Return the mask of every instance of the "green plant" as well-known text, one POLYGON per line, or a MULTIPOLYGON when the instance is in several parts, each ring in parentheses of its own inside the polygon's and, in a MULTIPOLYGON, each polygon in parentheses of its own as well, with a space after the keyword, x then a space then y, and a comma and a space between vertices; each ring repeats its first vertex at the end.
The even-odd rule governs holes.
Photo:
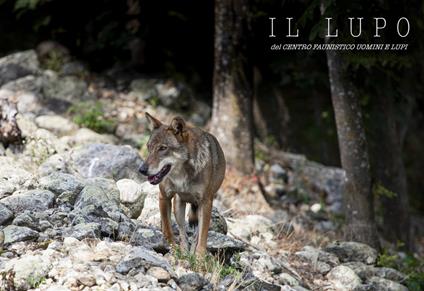
POLYGON ((229 275, 234 276, 235 280, 239 280, 242 276, 242 272, 233 266, 225 264, 224 260, 218 256, 215 256, 208 254, 203 257, 198 258, 195 254, 188 252, 184 252, 178 247, 173 248, 174 257, 179 261, 183 261, 187 263, 190 270, 197 272, 204 273, 208 273, 212 274, 212 282, 218 282, 222 279, 229 275))
POLYGON ((155 95, 148 99, 147 100, 148 103, 155 108, 160 104, 160 100, 158 96, 155 95))
POLYGON ((69 109, 69 113, 73 116, 73 121, 80 126, 86 127, 100 133, 113 133, 116 127, 116 121, 110 118, 105 117, 103 106, 100 102, 82 102, 74 105, 69 109))
POLYGON ((384 250, 378 257, 377 265, 381 267, 388 267, 397 269, 406 275, 406 278, 404 283, 410 291, 420 291, 424 290, 424 261, 422 258, 418 258, 410 254, 406 254, 405 256, 400 256, 397 254, 391 254, 388 250, 384 250))
POLYGON ((65 62, 65 58, 64 55, 56 51, 53 51, 49 53, 49 54, 43 62, 43 64, 44 68, 58 72, 60 71, 63 66, 65 62))
POLYGON ((26 279, 28 284, 31 288, 38 288, 41 284, 45 282, 46 278, 41 276, 30 276, 26 279))
POLYGON ((389 190, 385 187, 379 182, 378 182, 373 185, 373 189, 372 189, 375 196, 386 197, 390 199, 395 198, 397 195, 398 194, 389 190))
POLYGON ((255 158, 256 160, 267 161, 269 158, 267 154, 262 150, 261 149, 255 148, 255 158))

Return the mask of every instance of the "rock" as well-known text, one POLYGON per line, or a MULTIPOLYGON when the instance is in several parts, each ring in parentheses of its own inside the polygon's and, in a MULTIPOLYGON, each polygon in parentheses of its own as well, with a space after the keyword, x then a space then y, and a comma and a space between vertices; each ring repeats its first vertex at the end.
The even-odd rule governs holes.
POLYGON ((17 161, 15 161, 9 157, 0 156, 0 199, 10 194, 19 189, 26 189, 32 187, 35 183, 35 179, 33 175, 29 171, 25 170, 24 165, 17 161))
POLYGON ((80 179, 70 174, 56 172, 44 177, 39 180, 39 185, 43 188, 51 191, 57 195, 59 195, 66 191, 66 192, 70 192, 76 196, 80 193, 84 186, 84 182, 80 179))
POLYGON ((31 215, 31 213, 27 211, 24 212, 19 214, 15 217, 15 218, 12 223, 14 225, 26 227, 30 228, 34 230, 40 231, 39 225, 39 221, 31 215))
POLYGON ((382 278, 378 277, 373 277, 369 279, 368 283, 357 287, 354 291, 376 290, 381 291, 408 291, 408 288, 404 286, 399 283, 382 278))
POLYGON ((155 79, 136 79, 131 82, 130 87, 132 91, 132 94, 143 100, 147 100, 156 96, 157 96, 157 91, 155 85, 159 80, 155 79))
POLYGON ((64 156, 60 154, 54 154, 46 159, 38 168, 38 172, 41 177, 50 175, 51 174, 57 172, 66 173, 70 172, 69 171, 66 160, 64 156))
POLYGON ((9 222, 13 219, 13 212, 7 208, 7 207, 0 203, 0 225, 3 225, 9 222))
POLYGON ((313 213, 317 213, 321 211, 322 209, 322 205, 320 203, 316 203, 312 205, 311 205, 310 209, 313 213))
POLYGON ((328 245, 325 249, 325 251, 335 254, 339 258, 341 262, 348 262, 357 261, 362 262, 366 264, 375 264, 377 259, 378 253, 376 250, 365 244, 357 242, 340 242, 336 241, 328 245))
POLYGON ((198 291, 202 290, 204 286, 209 284, 209 282, 203 277, 198 273, 190 273, 188 274, 182 275, 182 276, 178 278, 177 283, 181 289, 181 290, 188 291, 198 291))
POLYGON ((23 210, 38 211, 42 211, 47 209, 53 206, 54 200, 54 195, 51 191, 45 190, 27 190, 29 191, 16 192, 12 195, 0 200, 0 202, 6 206, 16 214, 25 211, 23 210))
POLYGON ((394 269, 385 267, 381 268, 376 267, 369 265, 367 265, 361 262, 350 262, 342 264, 352 269, 362 280, 366 281, 374 276, 383 278, 394 281, 401 282, 405 280, 406 276, 400 272, 394 269))
POLYGON ((144 204, 144 200, 146 196, 146 194, 142 192, 142 188, 140 184, 130 179, 122 179, 118 181, 117 180, 116 185, 120 193, 120 202, 129 209, 128 217, 135 219, 139 217, 143 208, 144 204))
POLYGON ((170 274, 164 269, 160 267, 152 267, 147 271, 147 275, 149 275, 158 279, 158 281, 164 283, 168 282, 171 278, 170 274))
POLYGON ((26 227, 17 226, 13 225, 9 225, 3 229, 4 235, 5 236, 4 243, 6 245, 8 244, 12 244, 16 242, 24 241, 33 240, 37 239, 39 235, 38 232, 26 227))
POLYGON ((315 270, 322 274, 326 274, 334 267, 340 264, 338 257, 333 254, 320 250, 310 246, 305 246, 302 250, 295 253, 298 257, 311 263, 314 269, 315 270))
POLYGON ((144 178, 138 173, 138 169, 142 161, 136 150, 128 146, 118 146, 107 144, 89 144, 91 145, 84 146, 76 150, 71 155, 72 168, 75 169, 78 174, 85 178, 99 177, 110 178, 116 180, 127 178, 139 181, 144 178))
POLYGON ((136 245, 155 250, 156 252, 165 253, 169 250, 169 246, 164 237, 161 231, 154 229, 137 227, 137 228, 133 233, 129 240, 130 244, 136 245))
MULTIPOLYGON (((3 248, 4 246, 5 236, 4 232, 1 228, 0 230, 0 253, 3 253, 3 248)), ((1 263, 0 265, 1 267, 1 263)))
POLYGON ((43 87, 43 95, 52 102, 59 106, 60 102, 59 113, 65 110, 73 103, 80 100, 89 99, 87 95, 87 84, 82 80, 74 76, 65 76, 60 78, 53 74, 51 74, 45 83, 43 87))
POLYGON ((56 134, 61 136, 69 134, 77 130, 78 126, 64 117, 57 115, 41 115, 43 116, 39 116, 35 119, 35 123, 40 127, 51 131, 56 134))
POLYGON ((9 82, 28 75, 36 74, 39 70, 39 64, 37 56, 34 50, 30 50, 26 51, 20 52, 6 56, 0 59, 0 86, 9 82))
POLYGON ((95 223, 81 223, 72 227, 72 231, 69 234, 70 237, 73 237, 79 240, 81 240, 87 238, 98 238, 100 237, 100 233, 101 227, 99 224, 95 223))
POLYGON ((326 275, 327 279, 331 282, 333 286, 336 290, 345 291, 353 290, 360 285, 361 285, 361 279, 357 276, 353 270, 345 266, 340 265, 334 268, 326 275))
POLYGON ((252 273, 245 273, 241 279, 240 282, 237 286, 242 290, 260 291, 264 290, 271 291, 280 291, 282 290, 281 286, 272 284, 261 280, 253 275, 252 273))
POLYGON ((77 281, 81 284, 88 287, 92 287, 92 286, 96 285, 96 280, 94 276, 89 274, 85 274, 78 276, 78 277, 77 281))
POLYGON ((228 231, 228 228, 226 220, 217 209, 218 208, 213 207, 212 209, 212 213, 211 220, 210 230, 226 235, 228 231))
POLYGON ((285 181, 288 179, 286 170, 280 165, 278 164, 274 164, 270 167, 271 175, 272 179, 281 181, 285 181))
POLYGON ((160 224, 159 201, 159 185, 152 185, 146 181, 139 186, 141 186, 141 190, 146 196, 144 202, 144 206, 141 214, 138 219, 144 224, 160 228, 160 224))
POLYGON ((112 135, 105 134, 101 134, 94 132, 94 131, 87 128, 80 128, 71 136, 65 136, 60 139, 72 146, 79 146, 91 144, 95 143, 110 144, 115 144, 118 142, 117 138, 112 135))
POLYGON ((54 154, 63 152, 67 150, 67 146, 58 139, 54 134, 47 130, 43 129, 37 129, 32 135, 27 137, 24 152, 24 156, 30 157, 31 161, 36 164, 40 165, 50 156, 54 154))
POLYGON ((43 83, 44 81, 42 77, 29 75, 15 80, 7 83, 0 88, 11 91, 17 93, 19 98, 29 98, 28 100, 24 100, 21 104, 19 99, 17 104, 19 108, 23 109, 22 113, 30 113, 31 106, 36 109, 40 109, 41 104, 39 101, 39 96, 42 90, 43 83), (37 97, 32 100, 36 102, 33 105, 28 107, 24 106, 28 104, 30 100, 31 102, 32 97, 37 97), (34 95, 29 97, 27 94, 34 95))
MULTIPOLYGON (((11 82, 2 87, 4 88, 0 90, 0 96, 6 99, 13 100, 16 102, 17 109, 18 111, 18 115, 25 115, 34 116, 39 113, 44 111, 42 105, 39 101, 39 97, 34 92, 18 91, 14 91, 10 89, 14 89, 12 85, 16 85, 16 82, 11 82)), ((29 76, 33 79, 35 77, 29 76)), ((22 131, 22 127, 21 128, 22 131)))
POLYGON ((400 282, 404 282, 406 279, 406 275, 402 273, 395 269, 391 268, 384 267, 378 268, 374 267, 374 272, 376 277, 379 277, 393 281, 400 282))
POLYGON ((299 285, 299 281, 294 278, 294 277, 287 273, 282 273, 278 275, 278 280, 280 284, 285 285, 293 286, 297 286, 299 285))
POLYGON ((242 219, 232 220, 228 222, 229 231, 237 237, 248 240, 254 235, 258 234, 272 231, 273 222, 269 219, 263 216, 259 215, 246 215, 242 219))
POLYGON ((97 217, 107 217, 119 222, 124 220, 125 218, 123 213, 119 206, 119 193, 114 182, 106 179, 96 179, 92 181, 87 181, 88 185, 83 188, 78 197, 74 205, 74 210, 75 214, 79 214, 85 217, 93 215, 97 217))
POLYGON ((168 272, 172 274, 172 269, 170 265, 163 257, 159 255, 155 252, 147 249, 143 247, 135 247, 131 249, 128 255, 123 258, 116 266, 116 271, 119 273, 124 274, 128 273, 131 269, 135 269, 142 266, 149 267, 154 267, 152 266, 160 267, 164 269, 168 272))
POLYGON ((232 253, 244 250, 245 246, 243 242, 229 237, 220 233, 212 231, 209 231, 208 235, 207 248, 211 252, 215 253, 219 252, 232 253))
POLYGON ((89 74, 89 73, 86 66, 82 63, 77 61, 71 61, 73 62, 68 62, 63 65, 61 69, 61 75, 67 76, 65 75, 71 75, 79 77, 81 77, 89 74))
POLYGON ((38 255, 24 255, 24 256, 9 263, 9 267, 15 274, 13 279, 16 290, 26 290, 30 289, 35 288, 41 283, 45 280, 52 266, 48 259, 48 258, 38 255))

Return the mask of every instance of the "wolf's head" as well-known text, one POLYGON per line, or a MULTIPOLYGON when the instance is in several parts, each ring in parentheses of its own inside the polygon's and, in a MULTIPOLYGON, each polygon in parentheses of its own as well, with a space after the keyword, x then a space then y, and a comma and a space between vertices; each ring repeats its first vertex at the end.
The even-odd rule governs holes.
POLYGON ((139 169, 140 173, 148 177, 150 183, 155 185, 160 183, 172 170, 188 160, 188 150, 184 142, 187 138, 186 125, 184 121, 181 117, 175 117, 172 121, 170 125, 167 126, 146 112, 146 117, 150 126, 152 133, 147 144, 148 155, 144 162, 139 169))

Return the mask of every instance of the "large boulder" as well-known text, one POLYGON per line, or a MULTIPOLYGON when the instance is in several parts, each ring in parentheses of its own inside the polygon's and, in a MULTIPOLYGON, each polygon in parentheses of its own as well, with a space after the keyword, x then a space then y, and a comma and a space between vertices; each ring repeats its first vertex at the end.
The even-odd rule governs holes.
POLYGON ((322 274, 328 273, 333 267, 337 266, 340 262, 337 256, 331 253, 326 252, 315 248, 310 246, 306 246, 300 251, 296 252, 296 256, 300 258, 302 261, 306 261, 312 265, 315 271, 317 271, 322 274))
POLYGON ((361 285, 356 288, 355 291, 366 291, 370 290, 387 291, 408 291, 408 288, 397 282, 378 277, 373 277, 369 279, 369 281, 365 284, 361 285))
POLYGON ((188 273, 178 278, 177 282, 181 290, 192 291, 204 290, 208 290, 208 288, 204 288, 209 285, 210 285, 209 281, 202 276, 201 274, 197 273, 188 273))
POLYGON ((357 242, 336 241, 329 244, 324 250, 337 256, 341 262, 362 262, 370 265, 375 264, 377 259, 378 253, 375 249, 365 244, 357 242))
POLYGON ((8 222, 13 218, 13 212, 5 206, 4 205, 0 203, 0 225, 6 224, 8 222))
POLYGON ((77 130, 78 126, 69 120, 61 116, 57 115, 41 115, 36 118, 35 121, 38 127, 46 129, 51 131, 56 134, 61 135, 65 135, 73 132, 77 130))
POLYGON ((129 242, 133 245, 143 246, 144 247, 155 250, 156 252, 165 253, 169 250, 169 246, 164 237, 161 231, 151 228, 141 227, 137 227, 130 237, 129 242))
POLYGON ((75 170, 80 175, 85 178, 102 177, 116 180, 127 178, 139 181, 143 179, 138 172, 138 169, 142 162, 142 160, 136 150, 128 146, 120 146, 108 144, 90 144, 75 150, 71 155, 71 168, 75 170))
POLYGON ((60 77, 54 74, 49 74, 46 78, 43 88, 43 94, 45 98, 49 100, 50 105, 56 105, 59 112, 65 111, 71 104, 81 100, 88 99, 91 97, 87 95, 88 90, 87 89, 88 87, 86 82, 74 76, 70 76, 60 77))
POLYGON ((39 181, 39 185, 43 188, 51 191, 57 195, 57 196, 61 194, 66 191, 70 192, 76 196, 84 187, 84 182, 80 179, 70 174, 58 172, 55 172, 47 176, 42 177, 39 181))
POLYGON ((29 50, 27 51, 20 52, 6 56, 0 59, 0 86, 9 82, 25 76, 30 75, 36 74, 39 70, 39 64, 37 56, 34 50, 29 50))
POLYGON ((54 154, 49 157, 39 166, 38 171, 38 172, 41 177, 46 176, 59 172, 63 173, 67 173, 69 172, 67 160, 65 156, 66 155, 58 154, 54 154))
POLYGON ((53 206, 55 195, 51 191, 45 190, 41 190, 37 189, 35 190, 29 190, 20 192, 16 192, 12 195, 7 197, 0 200, 0 202, 13 211, 15 215, 22 212, 26 210, 33 211, 43 211, 53 206))
POLYGON ((334 268, 326 275, 327 279, 331 282, 335 290, 346 291, 351 291, 361 285, 361 279, 357 276, 353 270, 345 266, 340 265, 334 268))
POLYGON ((114 182, 106 179, 95 179, 87 182, 87 186, 84 187, 78 196, 74 205, 74 213, 84 217, 84 222, 94 222, 86 217, 96 216, 99 217, 106 217, 116 221, 121 221, 124 215, 119 205, 119 193, 114 182))
POLYGON ((129 213, 127 215, 132 218, 138 218, 140 215, 144 205, 144 200, 147 194, 143 192, 140 184, 133 180, 129 179, 122 179, 118 181, 117 180, 116 185, 120 193, 120 202, 127 208, 129 213))
POLYGON ((34 240, 38 238, 39 234, 35 231, 27 227, 16 226, 14 225, 9 225, 3 229, 4 235, 4 243, 5 245, 10 244, 14 244, 12 243, 23 241, 34 240))
POLYGON ((238 219, 233 219, 228 222, 229 231, 237 237, 248 240, 254 235, 256 235, 260 233, 271 232, 273 231, 273 227, 274 223, 269 219, 261 215, 248 215, 238 219))
POLYGON ((375 266, 365 264, 361 262, 350 262, 342 264, 352 269, 362 280, 367 281, 373 277, 379 277, 390 280, 398 282, 402 282, 405 280, 406 276, 400 272, 392 268, 382 267, 373 267, 375 266))
POLYGON ((71 146, 80 146, 98 143, 105 144, 116 144, 118 141, 116 137, 112 135, 108 134, 100 134, 90 129, 86 128, 80 128, 72 135, 68 136, 64 136, 60 139, 71 146))
POLYGON ((116 270, 118 273, 125 274, 129 272, 130 270, 139 268, 140 267, 150 267, 155 266, 163 268, 171 274, 174 273, 171 266, 165 258, 153 251, 143 247, 135 247, 131 249, 128 255, 123 258, 117 265, 116 270))

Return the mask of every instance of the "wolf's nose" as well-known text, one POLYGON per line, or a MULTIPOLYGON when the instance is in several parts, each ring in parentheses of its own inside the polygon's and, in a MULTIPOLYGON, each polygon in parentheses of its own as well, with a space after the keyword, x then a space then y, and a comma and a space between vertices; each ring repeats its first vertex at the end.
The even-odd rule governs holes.
POLYGON ((142 163, 142 164, 139 169, 139 172, 143 175, 147 176, 148 171, 148 167, 146 163, 142 163))

